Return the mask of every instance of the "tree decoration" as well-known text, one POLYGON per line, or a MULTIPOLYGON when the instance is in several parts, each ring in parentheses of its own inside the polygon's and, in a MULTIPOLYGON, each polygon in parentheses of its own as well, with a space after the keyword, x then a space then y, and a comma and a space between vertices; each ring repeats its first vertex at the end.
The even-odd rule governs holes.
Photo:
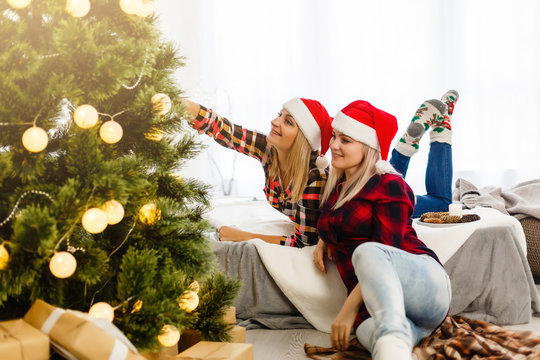
POLYGON ((194 280, 188 287, 189 290, 193 291, 198 294, 200 289, 200 285, 199 285, 198 281, 194 280))
POLYGON ((36 126, 32 126, 23 133, 22 140, 23 145, 28 151, 33 152, 40 152, 45 149, 48 143, 48 137, 47 132, 43 129, 36 126))
POLYGON ((142 2, 136 14, 137 15, 143 18, 145 18, 151 15, 154 11, 152 3, 150 0, 142 0, 142 2))
POLYGON ((123 219, 124 215, 124 209, 122 205, 122 204, 115 200, 110 200, 103 204, 103 205, 101 209, 104 211, 107 217, 107 223, 110 225, 114 225, 118 223, 123 219))
POLYGON ((86 16, 88 13, 90 9, 90 4, 89 0, 67 0, 66 5, 66 11, 71 15, 74 17, 80 18, 86 16))
POLYGON ((163 326, 161 332, 158 336, 158 342, 165 347, 171 347, 177 344, 180 338, 180 333, 178 329, 174 326, 169 324, 163 326))
POLYGON ((137 14, 140 10, 142 6, 142 0, 119 0, 119 3, 121 8, 126 14, 133 15, 137 14))
POLYGON ((1 244, 0 245, 0 270, 4 270, 7 266, 9 261, 9 254, 4 245, 4 243, 3 243, 1 244))
POLYGON ((113 120, 111 120, 103 123, 100 129, 99 134, 103 141, 109 144, 113 144, 119 142, 123 135, 123 130, 120 124, 113 120))
POLYGON ((155 203, 150 203, 141 207, 139 211, 139 220, 143 223, 152 226, 158 221, 161 219, 161 211, 157 206, 155 203))
POLYGON ((162 93, 158 93, 154 95, 153 95, 151 99, 151 102, 153 106, 153 110, 158 112, 159 115, 163 115, 167 114, 170 110, 172 106, 172 103, 170 97, 166 94, 162 93))
POLYGON ((88 129, 92 127, 97 123, 98 119, 98 113, 96 109, 91 105, 85 104, 77 107, 73 115, 74 120, 76 124, 80 127, 84 129, 88 129))
POLYGON ((114 318, 114 309, 112 306, 105 302, 98 302, 91 306, 88 313, 95 318, 109 320, 107 321, 112 322, 114 318))
POLYGON ((32 0, 7 0, 8 4, 14 8, 18 9, 22 9, 29 5, 31 1, 32 0))
POLYGON ((184 311, 189 312, 190 312, 196 309, 199 303, 199 298, 198 294, 194 291, 190 290, 187 290, 179 297, 178 302, 179 300, 179 305, 184 311))
POLYGON ((95 234, 103 232, 107 226, 108 222, 108 218, 106 214, 103 210, 96 208, 89 208, 84 214, 82 218, 82 225, 85 230, 92 234, 95 234))
POLYGON ((135 302, 131 311, 131 314, 133 314, 141 310, 143 305, 143 301, 139 299, 135 302))
POLYGON ((162 140, 165 134, 162 130, 156 128, 152 128, 150 132, 144 134, 145 138, 152 141, 158 142, 162 140))
POLYGON ((61 251, 54 254, 49 263, 49 267, 52 274, 56 277, 62 279, 70 277, 75 271, 77 267, 77 262, 74 256, 70 253, 65 251, 61 251))

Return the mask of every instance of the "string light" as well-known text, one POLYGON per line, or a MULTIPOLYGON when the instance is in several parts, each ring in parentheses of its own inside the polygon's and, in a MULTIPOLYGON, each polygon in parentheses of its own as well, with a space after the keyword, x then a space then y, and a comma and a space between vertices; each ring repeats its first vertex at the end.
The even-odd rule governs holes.
POLYGON ((102 207, 102 209, 105 213, 107 217, 107 221, 109 225, 114 225, 118 223, 123 219, 124 215, 124 209, 122 205, 122 204, 115 200, 108 200, 102 207))
POLYGON ((7 0, 8 4, 12 6, 13 8, 20 9, 24 8, 30 4, 31 0, 7 0))
POLYGON ((106 214, 103 210, 96 208, 89 208, 84 214, 82 218, 82 225, 84 229, 90 233, 95 234, 100 233, 106 229, 108 222, 108 218, 106 214))
POLYGON ((136 13, 136 15, 141 16, 139 17, 145 18, 151 15, 153 12, 154 11, 152 3, 150 0, 143 0, 141 5, 136 13))
POLYGON ((0 270, 4 270, 7 266, 10 257, 8 252, 5 248, 4 243, 3 243, 1 244, 0 245, 0 270))
POLYGON ((48 143, 48 136, 45 130, 41 128, 36 126, 32 126, 26 130, 23 134, 22 139, 22 143, 25 148, 29 151, 35 153, 40 152, 45 149, 48 143))
POLYGON ((105 302, 99 302, 93 305, 92 305, 90 309, 89 310, 89 314, 95 318, 105 319, 109 321, 110 322, 112 322, 114 318, 114 309, 112 306, 105 302))
POLYGON ((87 129, 93 127, 97 123, 98 119, 98 113, 96 109, 90 105, 86 104, 77 107, 73 115, 74 120, 77 125, 83 129, 87 129))
POLYGON ((175 326, 166 324, 163 327, 160 334, 158 336, 158 342, 165 347, 171 347, 177 344, 180 338, 180 332, 175 326))
POLYGON ((137 13, 142 6, 142 0, 119 0, 119 3, 120 7, 126 14, 133 15, 137 14, 137 13))
POLYGON ((113 120, 109 120, 111 121, 104 122, 100 128, 99 134, 102 139, 105 143, 112 144, 117 143, 122 138, 123 134, 123 130, 120 124, 113 120))
POLYGON ((86 16, 88 13, 90 9, 90 4, 89 0, 67 0, 66 5, 66 11, 71 15, 74 17, 80 18, 86 16))
POLYGON ((75 257, 71 253, 64 251, 56 252, 50 261, 49 266, 51 272, 55 277, 63 279, 72 276, 76 269, 77 263, 75 257))

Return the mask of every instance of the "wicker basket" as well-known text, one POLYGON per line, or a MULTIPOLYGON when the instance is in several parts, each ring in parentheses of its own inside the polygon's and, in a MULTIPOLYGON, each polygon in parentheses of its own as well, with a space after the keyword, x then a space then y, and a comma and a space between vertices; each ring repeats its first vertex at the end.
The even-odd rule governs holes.
POLYGON ((522 226, 525 234, 527 246, 527 257, 532 273, 535 278, 540 278, 540 220, 532 217, 528 217, 520 220, 522 226))

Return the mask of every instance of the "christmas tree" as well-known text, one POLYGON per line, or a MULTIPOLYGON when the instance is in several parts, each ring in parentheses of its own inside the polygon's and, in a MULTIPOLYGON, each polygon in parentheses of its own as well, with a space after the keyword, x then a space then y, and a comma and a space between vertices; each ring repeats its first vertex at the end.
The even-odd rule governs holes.
POLYGON ((152 14, 152 3, 140 0, 9 0, 0 4, 0 228, 0 317, 4 319, 23 314, 37 298, 57 306, 109 317, 139 349, 155 349, 165 329, 198 328, 206 340, 227 340, 229 327, 221 317, 238 292, 239 283, 215 271, 213 254, 204 233, 210 228, 202 216, 208 205, 207 186, 178 176, 179 167, 199 150, 182 116, 181 91, 172 78, 174 71, 184 63, 174 46, 163 39, 156 27, 157 18, 152 14))

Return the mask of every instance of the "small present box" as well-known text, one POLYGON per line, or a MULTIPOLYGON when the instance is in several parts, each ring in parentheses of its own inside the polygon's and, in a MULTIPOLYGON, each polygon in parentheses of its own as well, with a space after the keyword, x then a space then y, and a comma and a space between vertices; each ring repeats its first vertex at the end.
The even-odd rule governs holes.
POLYGON ((226 310, 224 317, 224 322, 227 324, 236 324, 236 309, 233 305, 226 310))
POLYGON ((185 329, 184 331, 183 329, 178 345, 178 351, 179 353, 191 347, 202 340, 202 337, 200 331, 191 329, 185 329))
POLYGON ((52 344, 60 348, 62 353, 66 353, 80 360, 98 360, 107 359, 136 360, 145 360, 119 329, 105 319, 95 319, 85 313, 57 308, 41 300, 36 300, 24 317, 25 321, 49 336, 52 344))
POLYGON ((235 325, 230 332, 231 338, 231 342, 234 343, 245 343, 246 339, 246 328, 244 327, 239 326, 235 325))
POLYGON ((22 319, 5 321, 0 322, 0 355, 2 359, 19 360, 44 360, 49 359, 49 337, 27 323, 22 319))
POLYGON ((145 357, 148 360, 169 360, 174 359, 175 356, 178 355, 178 345, 175 345, 171 347, 161 347, 161 349, 157 351, 153 352, 144 352, 140 354, 145 357))
POLYGON ((176 356, 175 360, 253 360, 253 344, 234 343, 214 342, 200 341, 200 342, 176 356))

